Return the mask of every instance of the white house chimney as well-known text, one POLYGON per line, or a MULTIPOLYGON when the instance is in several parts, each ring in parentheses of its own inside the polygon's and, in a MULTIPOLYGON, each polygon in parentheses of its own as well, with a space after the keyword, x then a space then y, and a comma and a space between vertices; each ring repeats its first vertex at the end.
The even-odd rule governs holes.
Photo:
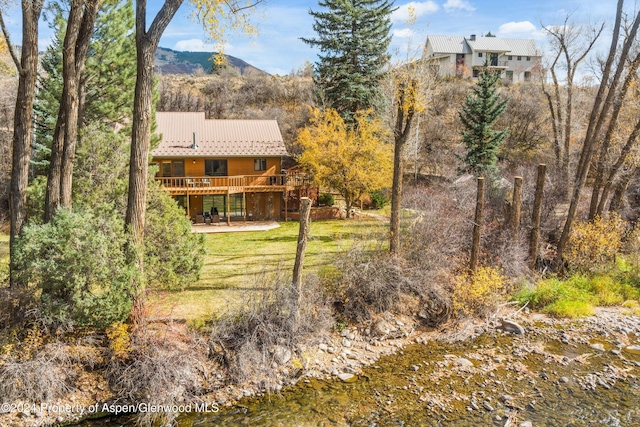
POLYGON ((197 133, 193 132, 193 143, 191 148, 194 150, 197 150, 198 148, 198 146, 196 142, 196 134, 197 133))
POLYGON ((470 37, 470 41, 475 41, 476 39, 476 34, 472 34, 470 37))

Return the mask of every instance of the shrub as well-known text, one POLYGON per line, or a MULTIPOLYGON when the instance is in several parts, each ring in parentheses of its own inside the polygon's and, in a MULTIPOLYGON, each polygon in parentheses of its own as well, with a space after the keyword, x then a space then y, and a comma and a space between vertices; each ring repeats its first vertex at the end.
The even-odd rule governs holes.
POLYGON ((204 234, 191 232, 191 224, 184 211, 169 194, 160 187, 158 183, 149 183, 148 206, 145 228, 145 266, 148 284, 153 287, 167 289, 180 289, 196 282, 199 278, 203 262, 204 248, 204 234))
POLYGON ((431 274, 415 264, 403 259, 391 257, 386 251, 381 252, 375 251, 368 252, 359 247, 355 247, 347 254, 342 256, 337 262, 342 273, 338 289, 334 294, 341 297, 340 303, 343 308, 342 316, 350 320, 359 322, 370 320, 377 314, 389 311, 395 311, 407 314, 415 314, 418 310, 430 326, 435 326, 448 319, 451 312, 451 303, 443 288, 431 274))
POLYGON ((41 289, 41 303, 44 316, 51 316, 56 323, 71 321, 78 325, 104 327, 114 322, 126 319, 131 309, 131 285, 136 272, 126 261, 123 249, 126 242, 123 221, 108 208, 94 211, 71 211, 60 209, 50 223, 42 225, 33 224, 27 226, 17 244, 16 263, 19 279, 23 282, 41 289))
POLYGON ((381 209, 390 202, 390 199, 387 191, 380 190, 370 193, 371 203, 373 209, 381 209))
POLYGON ((611 267, 616 255, 620 249, 623 235, 625 228, 625 223, 618 215, 612 214, 609 218, 605 219, 601 217, 597 217, 591 222, 578 221, 574 226, 571 234, 565 258, 571 268, 585 272, 597 272, 611 267))
POLYGON ((496 267, 479 267, 475 275, 467 274, 460 276, 456 282, 452 294, 453 306, 456 313, 460 315, 473 315, 471 314, 486 315, 491 311, 497 309, 497 305, 506 294, 506 279, 496 267))
POLYGON ((328 330, 334 322, 329 305, 319 291, 317 279, 310 277, 306 277, 300 298, 292 292, 291 285, 288 279, 277 276, 269 279, 261 278, 263 292, 256 297, 252 296, 238 312, 220 317, 213 323, 210 341, 214 351, 214 357, 220 360, 227 368, 231 379, 239 382, 251 378, 260 383, 267 389, 272 389, 276 384, 276 379, 273 373, 273 364, 288 363, 282 355, 290 351, 291 361, 295 360, 294 351, 312 337, 317 337, 328 330), (297 305, 298 315, 293 311, 297 305))
POLYGON ((335 202, 334 197, 332 194, 328 193, 323 193, 318 196, 318 204, 321 206, 333 206, 335 202))

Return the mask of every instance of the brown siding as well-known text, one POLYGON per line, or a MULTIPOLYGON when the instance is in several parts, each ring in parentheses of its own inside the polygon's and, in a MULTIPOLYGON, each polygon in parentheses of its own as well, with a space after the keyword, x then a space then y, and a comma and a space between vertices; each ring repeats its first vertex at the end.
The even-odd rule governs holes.
MULTIPOLYGON (((228 176, 251 175, 272 175, 281 173, 280 163, 281 159, 278 157, 254 157, 250 158, 228 158, 228 176), (267 171, 254 171, 254 158, 267 158, 267 171)), ((204 176, 205 172, 204 158, 184 158, 185 170, 185 176, 200 177, 204 176)), ((163 162, 170 161, 173 159, 154 159, 153 161, 160 165, 163 162)))

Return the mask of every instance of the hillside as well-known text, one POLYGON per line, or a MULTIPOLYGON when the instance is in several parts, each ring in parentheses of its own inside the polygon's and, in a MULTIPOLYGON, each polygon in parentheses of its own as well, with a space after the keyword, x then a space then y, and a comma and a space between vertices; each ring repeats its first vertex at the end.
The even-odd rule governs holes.
MULTIPOLYGON (((168 48, 159 47, 156 52, 155 57, 155 64, 156 72, 164 75, 181 74, 193 74, 202 73, 209 74, 212 66, 212 56, 215 53, 207 52, 176 51, 168 48)), ((228 67, 236 70, 240 75, 263 74, 267 74, 243 60, 229 55, 225 55, 228 67)))

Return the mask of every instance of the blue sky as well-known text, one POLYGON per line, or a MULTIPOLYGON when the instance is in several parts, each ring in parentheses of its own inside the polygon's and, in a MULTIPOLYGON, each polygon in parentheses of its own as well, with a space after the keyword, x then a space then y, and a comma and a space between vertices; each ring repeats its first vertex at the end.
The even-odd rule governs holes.
MULTIPOLYGON (((615 10, 616 0, 513 0, 509 1, 473 0, 440 0, 412 1, 396 0, 397 11, 392 15, 393 27, 391 53, 405 58, 408 50, 413 57, 419 54, 428 35, 456 35, 485 34, 490 31, 498 36, 513 38, 534 38, 542 48, 545 40, 540 24, 551 25, 562 22, 567 13, 573 13, 577 21, 612 21, 615 10), (408 5, 414 6, 418 20, 409 28, 406 23, 408 5)), ((225 44, 225 52, 242 59, 261 69, 273 74, 286 74, 303 66, 306 61, 316 62, 318 52, 302 42, 299 37, 314 37, 313 21, 308 11, 320 9, 316 0, 266 0, 253 15, 253 22, 259 33, 256 37, 236 36, 230 37, 225 44)), ((186 1, 163 35, 160 45, 171 49, 184 50, 212 51, 214 46, 208 43, 201 26, 190 18, 190 4, 186 1)), ((19 43, 19 10, 15 5, 7 20, 15 43, 19 43)), ((43 23, 41 29, 41 48, 45 47, 50 37, 50 32, 43 23)), ((157 0, 147 0, 150 11, 157 10, 162 3, 157 0)))

